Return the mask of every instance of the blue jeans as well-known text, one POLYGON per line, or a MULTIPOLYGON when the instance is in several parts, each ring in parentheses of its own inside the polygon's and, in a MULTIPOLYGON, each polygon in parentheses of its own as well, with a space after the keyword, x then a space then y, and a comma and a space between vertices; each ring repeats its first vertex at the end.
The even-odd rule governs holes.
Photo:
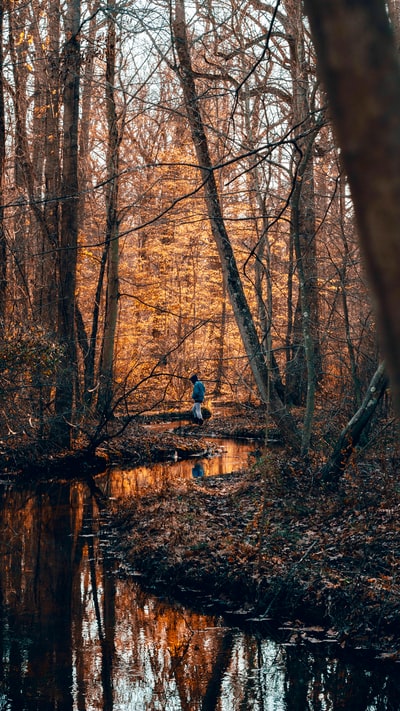
POLYGON ((195 402, 192 409, 193 416, 198 419, 201 420, 203 419, 201 409, 201 403, 199 402, 195 402))

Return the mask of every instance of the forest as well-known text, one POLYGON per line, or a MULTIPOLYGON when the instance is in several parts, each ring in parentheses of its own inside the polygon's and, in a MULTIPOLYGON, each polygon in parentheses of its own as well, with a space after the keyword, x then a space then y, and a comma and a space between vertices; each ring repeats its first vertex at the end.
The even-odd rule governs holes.
MULTIPOLYGON (((107 435, 109 423, 119 417, 125 422, 145 412, 189 408, 189 374, 200 372, 209 398, 263 407, 267 427, 278 430, 284 443, 295 455, 325 466, 326 474, 342 472, 361 439, 365 444, 377 406, 372 435, 395 446, 395 422, 365 264, 357 215, 357 189, 348 183, 345 146, 338 147, 325 85, 317 69, 316 45, 301 3, 291 0, 272 3, 221 1, 217 3, 99 2, 29 0, 0 3, 0 219, 1 437, 4 450, 22 447, 95 451, 107 435)), ((399 20, 397 1, 387 7, 396 36, 399 20)))
MULTIPOLYGON (((49 550, 61 555, 57 577, 50 568, 42 588, 63 617, 65 607, 63 575, 78 560, 71 553, 92 507, 129 573, 178 597, 189 591, 190 603, 205 595, 220 609, 266 623, 303 622, 338 648, 375 649, 384 658, 399 663, 399 597, 400 511, 398 418, 400 409, 400 0, 244 0, 0 0, 0 484, 2 491, 5 584, 0 599, 13 599, 24 563, 39 581, 41 536, 50 532, 49 550), (155 465, 172 454, 176 459, 211 451, 213 438, 241 436, 257 440, 245 469, 170 486, 154 473, 151 490, 136 498, 118 469, 125 498, 120 500, 96 476, 120 466, 155 465), (203 427, 191 423, 192 375, 196 373, 206 387, 203 427), (61 501, 66 545, 60 545, 58 522, 50 517, 61 501), (145 427, 179 421, 173 433, 145 427), (26 514, 18 502, 21 491, 29 494, 26 514), (17 493, 5 507, 10 485, 17 493)), ((83 587, 75 576, 76 597, 83 587)))

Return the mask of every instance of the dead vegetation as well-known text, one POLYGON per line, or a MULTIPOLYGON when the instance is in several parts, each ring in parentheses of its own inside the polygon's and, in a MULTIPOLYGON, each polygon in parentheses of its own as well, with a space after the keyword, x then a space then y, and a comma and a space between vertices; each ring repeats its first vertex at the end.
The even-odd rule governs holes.
POLYGON ((295 462, 287 463, 276 454, 268 452, 250 470, 231 475, 193 481, 178 489, 169 489, 161 495, 149 495, 133 501, 117 513, 117 525, 125 569, 140 571, 145 581, 157 589, 198 601, 202 600, 224 611, 235 612, 245 618, 267 619, 274 623, 282 624, 301 619, 306 624, 320 625, 339 645, 376 649, 382 655, 396 658, 400 648, 399 596, 400 592, 400 493, 394 461, 389 470, 379 461, 371 460, 350 468, 335 492, 326 488, 295 462))

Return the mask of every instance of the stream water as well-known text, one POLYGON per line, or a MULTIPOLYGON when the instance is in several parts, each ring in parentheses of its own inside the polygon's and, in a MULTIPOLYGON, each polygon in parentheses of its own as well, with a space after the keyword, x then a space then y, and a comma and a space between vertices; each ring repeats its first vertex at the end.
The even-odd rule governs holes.
MULTIPOLYGON (((121 562, 112 558, 102 532, 96 492, 83 481, 54 481, 21 489, 2 484, 0 490, 0 711, 315 711, 388 711, 400 709, 400 677, 398 667, 345 658, 331 645, 311 641, 307 646, 280 643, 256 630, 248 631, 228 624, 221 616, 201 614, 144 592, 137 578, 120 576, 121 562)), ((149 486, 156 489, 180 477, 202 476, 234 470, 246 463, 253 444, 220 442, 222 456, 128 470, 115 469, 96 478, 97 488, 117 499, 139 494, 149 486)))

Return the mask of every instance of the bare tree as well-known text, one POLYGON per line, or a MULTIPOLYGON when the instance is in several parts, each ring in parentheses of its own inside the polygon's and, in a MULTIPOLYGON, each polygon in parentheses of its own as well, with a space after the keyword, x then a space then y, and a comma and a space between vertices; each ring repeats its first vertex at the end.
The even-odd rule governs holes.
MULTIPOLYGON (((42 79, 44 87, 43 103, 45 112, 45 132, 44 141, 45 151, 44 180, 46 188, 44 216, 47 231, 42 231, 40 249, 43 255, 37 267, 38 276, 36 290, 36 297, 38 316, 42 322, 52 331, 56 330, 57 313, 54 305, 57 300, 57 255, 56 249, 59 242, 60 216, 60 134, 59 117, 61 100, 60 93, 60 9, 59 0, 49 2, 47 13, 48 21, 48 50, 44 66, 42 79)), ((40 46, 41 42, 39 37, 36 42, 40 46)))
POLYGON ((306 55, 306 46, 301 4, 292 0, 285 0, 287 15, 285 21, 290 53, 290 71, 293 85, 292 98, 292 122, 299 134, 294 143, 294 183, 291 198, 291 228, 295 254, 299 286, 299 301, 297 306, 294 324, 294 341, 291 348, 293 360, 288 363, 287 372, 287 397, 297 404, 301 404, 307 401, 307 412, 303 440, 303 447, 308 448, 316 385, 321 373, 321 356, 319 322, 316 221, 315 216, 314 159, 314 144, 320 127, 314 117, 312 102, 315 91, 309 70, 309 61, 306 55))
POLYGON ((80 67, 80 43, 79 39, 80 21, 80 0, 71 0, 67 10, 66 23, 66 38, 63 54, 64 83, 63 88, 63 134, 62 203, 59 254, 58 331, 59 341, 65 346, 65 355, 63 367, 60 371, 56 394, 56 418, 52 434, 60 445, 68 448, 71 443, 71 429, 73 422, 73 411, 76 380, 76 348, 75 325, 76 276, 78 231, 79 196, 78 185, 78 134, 80 67))
POLYGON ((185 100, 185 104, 204 187, 205 198, 212 231, 219 252, 222 268, 233 310, 261 399, 271 405, 271 416, 275 421, 287 443, 298 449, 299 445, 299 437, 294 420, 283 404, 270 378, 262 347, 259 340, 240 277, 230 240, 224 222, 212 163, 202 118, 199 100, 197 95, 187 38, 184 5, 183 0, 177 0, 175 7, 175 17, 173 23, 173 32, 175 45, 179 61, 178 69, 185 100))
POLYGON ((108 131, 107 161, 106 216, 107 279, 104 335, 102 347, 100 370, 100 385, 98 397, 98 408, 102 411, 107 411, 111 404, 113 388, 114 357, 119 295, 119 235, 118 196, 119 180, 118 176, 119 156, 119 150, 121 138, 116 107, 115 91, 116 63, 116 40, 115 7, 114 0, 110 0, 107 7, 108 15, 106 58, 106 107, 108 131))

